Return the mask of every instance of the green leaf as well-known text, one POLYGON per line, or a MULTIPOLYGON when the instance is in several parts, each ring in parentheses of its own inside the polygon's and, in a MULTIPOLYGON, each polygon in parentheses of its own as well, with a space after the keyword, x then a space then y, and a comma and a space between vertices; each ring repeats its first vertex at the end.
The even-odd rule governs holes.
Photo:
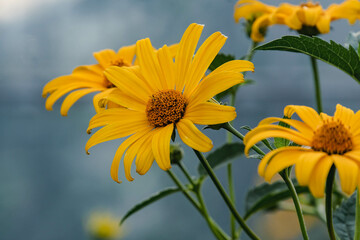
MULTIPOLYGON (((250 190, 247 194, 245 206, 246 210, 245 219, 249 217, 253 214, 261 210, 270 210, 276 207, 279 202, 287 199, 292 197, 288 189, 286 184, 282 181, 278 181, 272 184, 264 183, 250 190)), ((293 183, 298 194, 305 193, 309 193, 308 187, 299 186, 296 180, 292 179, 293 183)))
MULTIPOLYGON (((280 148, 286 146, 288 146, 290 142, 288 139, 275 137, 274 140, 274 144, 276 148, 280 148)), ((278 125, 286 128, 290 128, 290 125, 289 125, 285 123, 280 121, 278 125)), ((283 119, 289 119, 288 117, 284 116, 283 119)))
POLYGON ((349 45, 349 50, 341 45, 336 43, 333 41, 327 42, 319 38, 315 37, 310 37, 303 35, 298 36, 285 36, 280 39, 275 40, 258 47, 254 50, 275 50, 295 52, 300 52, 318 59, 323 61, 340 69, 351 76, 353 78, 360 83, 360 61, 359 57, 353 47, 349 45))
POLYGON ((121 220, 120 225, 124 223, 125 220, 135 213, 149 205, 167 196, 180 191, 180 189, 176 187, 169 187, 171 188, 167 188, 153 195, 139 203, 135 205, 123 216, 121 220))
MULTIPOLYGON (((244 144, 238 143, 228 143, 218 148, 207 156, 207 159, 210 165, 213 169, 215 169, 226 163, 228 163, 238 156, 239 156, 244 153, 244 148, 245 148, 244 144)), ((198 169, 198 173, 202 176, 207 176, 207 172, 201 164, 199 164, 198 169)))
POLYGON ((214 59, 210 65, 209 68, 209 70, 213 71, 214 70, 223 64, 229 61, 235 60, 235 57, 233 55, 229 54, 227 54, 219 53, 214 59))
POLYGON ((357 192, 351 196, 351 197, 344 201, 342 203, 334 212, 333 217, 333 221, 335 230, 337 234, 340 238, 342 240, 351 240, 354 238, 355 228, 355 222, 356 196, 357 192))

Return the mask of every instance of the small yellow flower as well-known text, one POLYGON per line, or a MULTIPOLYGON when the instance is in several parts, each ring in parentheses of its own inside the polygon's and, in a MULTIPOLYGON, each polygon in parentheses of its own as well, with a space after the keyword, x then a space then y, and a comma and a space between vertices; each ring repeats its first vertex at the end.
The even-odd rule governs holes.
POLYGON ((277 137, 288 139, 301 146, 288 146, 276 149, 266 154, 259 164, 258 171, 259 175, 264 177, 266 181, 270 181, 275 174, 284 169, 295 164, 295 173, 300 185, 309 186, 310 190, 315 197, 323 197, 325 185, 328 173, 333 163, 339 172, 342 190, 348 194, 352 194, 356 187, 360 187, 359 179, 360 155, 360 110, 355 115, 352 110, 344 107, 338 104, 333 117, 323 113, 319 114, 313 109, 308 107, 289 105, 284 110, 284 115, 290 117, 295 113, 299 116, 302 121, 290 119, 285 119, 273 117, 262 120, 257 127, 248 133, 245 137, 244 142, 246 155, 254 144, 266 138, 277 137), (290 125, 293 129, 271 124, 280 121, 290 125))
POLYGON ((273 14, 277 7, 267 5, 260 2, 256 0, 239 0, 235 6, 234 15, 235 22, 238 23, 241 18, 245 19, 250 23, 251 31, 250 36, 253 41, 258 42, 264 41, 264 37, 267 27, 273 24, 272 17, 273 19, 273 14))
MULTIPOLYGON (((68 94, 62 104, 60 112, 62 116, 67 116, 67 114, 72 105, 82 97, 93 92, 100 92, 93 97, 93 104, 97 113, 101 110, 100 102, 99 101, 108 95, 113 89, 114 85, 108 80, 104 74, 105 69, 111 66, 128 67, 138 64, 135 58, 135 45, 121 47, 116 54, 115 50, 108 49, 93 53, 98 64, 76 67, 70 75, 67 75, 56 78, 51 81, 44 86, 42 94, 44 98, 49 94, 45 104, 47 110, 51 111, 54 104, 58 99, 67 94, 68 94)), ((177 44, 169 46, 171 55, 173 58, 177 50, 177 44)), ((117 106, 117 105, 110 102, 101 105, 108 105, 108 107, 117 106)))
POLYGON ((120 219, 115 218, 113 215, 107 212, 93 212, 89 217, 86 224, 86 227, 88 231, 91 236, 97 239, 107 240, 116 239, 121 235, 121 231, 119 225, 120 219))
POLYGON ((242 71, 253 71, 254 67, 251 62, 239 60, 227 62, 206 76, 204 76, 209 66, 225 42, 227 38, 219 32, 212 34, 198 49, 198 53, 194 54, 204 25, 191 24, 185 32, 180 42, 174 63, 169 48, 165 45, 156 52, 152 50, 153 48, 149 39, 139 40, 136 44, 137 55, 139 66, 126 68, 110 67, 104 72, 107 77, 118 89, 109 94, 108 100, 125 107, 104 110, 93 117, 89 124, 88 131, 97 127, 103 127, 90 138, 86 145, 86 151, 98 143, 129 136, 119 147, 115 155, 111 168, 111 176, 115 182, 119 182, 118 177, 119 162, 124 154, 125 177, 132 182, 131 166, 135 157, 136 171, 143 176, 150 168, 155 159, 161 170, 167 170, 171 168, 170 159, 170 141, 175 128, 184 143, 193 148, 202 152, 210 151, 213 146, 211 140, 200 131, 194 124, 206 125, 223 123, 233 120, 236 116, 235 108, 230 106, 223 106, 209 101, 213 96, 243 81, 242 71))

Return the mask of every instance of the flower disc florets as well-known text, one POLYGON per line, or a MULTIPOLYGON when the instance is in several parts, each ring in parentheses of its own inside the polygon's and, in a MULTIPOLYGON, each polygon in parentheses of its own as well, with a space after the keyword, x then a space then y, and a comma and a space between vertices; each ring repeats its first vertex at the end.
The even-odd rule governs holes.
POLYGON ((312 143, 312 148, 317 151, 321 151, 325 152, 329 154, 343 154, 347 152, 352 150, 353 146, 352 137, 350 131, 346 127, 341 121, 336 121, 332 119, 332 120, 327 121, 319 128, 315 131, 312 143))
POLYGON ((149 123, 155 127, 163 127, 169 124, 178 122, 184 115, 186 106, 186 100, 183 95, 179 92, 175 90, 162 90, 154 94, 153 94, 148 102, 146 109, 146 113, 149 123))

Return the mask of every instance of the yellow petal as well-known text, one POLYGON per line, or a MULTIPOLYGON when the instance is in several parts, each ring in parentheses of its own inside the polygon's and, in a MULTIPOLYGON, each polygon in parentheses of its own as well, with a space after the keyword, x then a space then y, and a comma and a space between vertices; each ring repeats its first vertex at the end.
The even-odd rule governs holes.
POLYGON ((259 126, 262 125, 266 125, 277 122, 283 122, 293 127, 297 130, 303 134, 307 136, 308 139, 311 139, 313 136, 313 131, 309 126, 302 122, 297 120, 290 119, 286 119, 274 117, 270 117, 263 120, 258 124, 259 126))
POLYGON ((134 72, 127 70, 127 68, 114 67, 110 67, 106 69, 105 74, 108 80, 110 81, 116 86, 124 92, 126 92, 134 98, 141 102, 146 103, 147 103, 148 100, 152 93, 150 89, 146 88, 147 87, 143 84, 143 80, 138 77, 134 72))
POLYGON ((176 125, 179 135, 183 142, 188 145, 188 146, 201 152, 207 152, 211 150, 213 146, 212 141, 205 135, 200 131, 197 128, 190 120, 186 119, 181 119, 176 125))
POLYGON ((185 84, 184 95, 187 99, 198 84, 206 72, 209 66, 224 44, 225 44, 227 37, 219 32, 215 32, 209 37, 205 41, 199 48, 193 60, 190 65, 185 78, 186 83, 185 84))
POLYGON ((359 132, 360 134, 360 111, 357 111, 353 118, 352 122, 350 124, 350 128, 352 132, 355 136, 356 132, 359 132))
POLYGON ((143 120, 141 121, 134 121, 126 122, 125 124, 121 122, 118 122, 112 123, 102 128, 93 134, 86 144, 85 148, 86 152, 92 147, 100 143, 128 136, 135 133, 140 131, 144 131, 149 128, 153 129, 152 128, 148 126, 148 122, 143 120))
POLYGON ((163 82, 165 89, 174 89, 175 87, 175 65, 173 61, 173 58, 169 49, 170 48, 165 45, 163 47, 158 50, 157 55, 164 78, 167 81, 163 82))
POLYGON ((231 121, 235 119, 236 115, 235 108, 230 106, 226 106, 208 102, 204 102, 206 103, 202 103, 195 105, 193 105, 187 108, 185 113, 184 118, 188 119, 194 123, 196 124, 209 125, 222 123, 231 121))
POLYGON ((171 168, 170 159, 170 142, 171 138, 174 128, 174 124, 170 124, 164 127, 160 128, 159 128, 158 132, 155 133, 152 139, 152 148, 155 159, 160 168, 165 171, 170 169, 171 168))
POLYGON ((110 88, 108 89, 107 89, 97 94, 93 97, 93 103, 95 110, 97 113, 100 112, 100 111, 105 109, 105 106, 100 106, 100 103, 103 99, 104 98, 108 96, 115 88, 110 88))
POLYGON ((189 26, 184 33, 180 42, 179 45, 177 54, 175 58, 176 79, 175 80, 176 86, 176 90, 182 91, 184 87, 186 79, 185 78, 186 75, 191 62, 198 42, 203 28, 205 26, 194 23, 189 25, 189 26))
MULTIPOLYGON (((99 64, 96 64, 92 65, 85 65, 79 66, 77 67, 73 70, 71 75, 78 78, 81 78, 85 80, 90 81, 93 79, 103 78, 104 76, 103 72, 105 69, 99 64)), ((95 81, 98 82, 98 80, 95 81)))
POLYGON ((189 106, 198 104, 204 102, 208 100, 217 94, 231 87, 244 81, 242 73, 230 72, 219 72, 214 74, 210 74, 201 81, 200 83, 195 89, 189 99, 189 106))
POLYGON ((167 89, 164 85, 165 78, 164 80, 157 57, 149 38, 147 38, 137 41, 136 46, 136 50, 139 63, 141 71, 145 79, 151 84, 155 86, 157 90, 167 89))
POLYGON ((290 151, 297 152, 302 151, 304 152, 311 151, 310 149, 306 149, 301 147, 293 146, 289 146, 287 147, 279 148, 272 151, 266 154, 262 159, 259 164, 258 169, 258 174, 263 177, 265 175, 265 171, 266 167, 273 157, 277 154, 284 151, 286 152, 290 151))
POLYGON ((314 130, 316 130, 317 127, 322 124, 322 120, 317 112, 313 109, 309 107, 305 106, 287 105, 284 110, 284 115, 288 117, 290 117, 295 113, 310 127, 314 130))
POLYGON ((121 183, 122 182, 118 180, 118 171, 120 162, 123 155, 127 148, 137 140, 152 130, 152 128, 148 128, 142 131, 139 131, 125 140, 119 147, 117 150, 112 163, 110 173, 113 180, 119 183, 121 183))
POLYGON ((231 60, 233 61, 229 61, 223 64, 210 73, 213 74, 218 73, 226 71, 233 72, 239 72, 250 71, 254 72, 254 65, 252 62, 244 60, 231 60))
POLYGON ((302 154, 300 158, 298 160, 295 166, 295 173, 298 181, 300 185, 306 186, 309 185, 309 182, 311 178, 311 173, 318 161, 327 156, 327 154, 323 152, 310 151, 305 154, 302 154))
POLYGON ((250 148, 258 142, 264 139, 272 137, 278 137, 287 139, 292 141, 300 145, 310 146, 312 140, 308 138, 307 137, 307 136, 300 133, 294 130, 280 126, 276 125, 262 125, 255 128, 251 131, 247 133, 244 139, 245 149, 245 154, 248 154, 250 148))
POLYGON ((256 42, 260 42, 264 41, 264 36, 262 32, 264 28, 265 30, 269 25, 273 24, 271 22, 270 16, 272 15, 268 14, 264 14, 256 19, 254 22, 252 26, 251 35, 251 39, 256 42))
POLYGON ((88 94, 93 92, 105 90, 102 88, 89 88, 87 89, 83 89, 70 93, 64 100, 62 104, 60 112, 62 116, 67 116, 67 114, 72 105, 82 97, 88 94))
POLYGON ((320 6, 312 7, 307 7, 305 6, 301 8, 297 11, 297 15, 300 20, 304 25, 311 26, 315 26, 323 11, 322 7, 319 5, 320 6))
POLYGON ((355 189, 358 184, 357 180, 358 180, 359 167, 357 163, 346 157, 339 155, 331 155, 339 174, 341 186, 343 191, 348 195, 352 194, 355 190, 355 189))
POLYGON ((339 120, 347 126, 350 126, 353 120, 354 114, 354 113, 351 109, 344 107, 339 104, 337 104, 335 113, 334 114, 334 119, 335 119, 339 120))
POLYGON ((145 112, 147 103, 144 103, 144 101, 140 100, 125 92, 118 90, 120 89, 115 89, 108 95, 104 97, 104 98, 121 106, 123 106, 132 110, 140 111, 141 112, 145 112))
POLYGON ((323 34, 330 32, 330 25, 331 19, 330 15, 326 15, 328 14, 321 16, 318 21, 317 20, 316 26, 320 33, 323 34))
POLYGON ((177 43, 175 44, 173 44, 169 46, 168 46, 170 55, 173 59, 176 55, 179 47, 179 44, 177 43))
POLYGON ((154 133, 158 132, 154 130, 150 132, 145 136, 143 136, 148 138, 143 142, 143 143, 140 150, 139 151, 136 161, 136 172, 141 175, 144 175, 150 168, 151 167, 154 160, 154 157, 152 149, 152 140, 154 133))
POLYGON ((309 188, 314 197, 318 198, 322 198, 324 196, 326 181, 329 172, 332 165, 333 165, 333 161, 331 157, 327 156, 318 161, 318 162, 314 168, 314 169, 311 175, 311 179, 309 184, 309 188))
POLYGON ((358 150, 353 150, 348 152, 344 154, 344 156, 360 163, 360 149, 358 150))
POLYGON ((256 17, 265 13, 269 13, 275 9, 275 7, 266 5, 258 1, 254 0, 241 0, 236 3, 234 12, 234 16, 235 22, 237 22, 242 18, 249 20, 254 17, 256 17))
POLYGON ((117 55, 122 58, 127 62, 132 63, 134 59, 136 50, 136 46, 134 43, 133 45, 121 47, 118 51, 117 55))
POLYGON ((106 49, 101 51, 100 51, 93 54, 95 58, 104 69, 108 68, 107 67, 111 66, 111 62, 116 56, 116 54, 114 50, 110 49, 106 49))

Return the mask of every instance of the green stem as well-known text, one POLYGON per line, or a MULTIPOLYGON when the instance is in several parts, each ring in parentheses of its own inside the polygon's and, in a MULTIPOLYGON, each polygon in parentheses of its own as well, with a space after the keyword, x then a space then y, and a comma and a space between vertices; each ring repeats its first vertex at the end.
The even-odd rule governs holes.
POLYGON ((323 111, 322 106, 321 93, 320 86, 320 82, 318 70, 317 61, 314 57, 310 57, 311 61, 312 68, 314 80, 315 88, 316 101, 317 107, 318 112, 320 113, 323 111))
POLYGON ((194 151, 196 155, 199 159, 201 163, 206 170, 211 179, 222 197, 228 207, 234 216, 237 221, 251 239, 255 240, 259 240, 259 237, 247 226, 245 222, 239 214, 236 209, 230 198, 225 191, 220 182, 213 171, 210 165, 204 156, 199 151, 195 150, 194 151))
MULTIPOLYGON (((225 123, 223 127, 225 129, 230 132, 241 140, 243 141, 244 139, 244 135, 243 135, 239 132, 229 123, 225 123)), ((265 155, 265 154, 260 148, 255 145, 251 148, 259 154, 263 156, 265 155)))
POLYGON ((359 191, 359 187, 357 190, 356 207, 355 224, 355 229, 354 240, 359 240, 360 238, 360 206, 359 202, 360 198, 359 193, 360 195, 359 191))
POLYGON ((246 60, 251 61, 253 57, 255 52, 254 50, 258 45, 260 43, 252 41, 252 43, 245 58, 243 59, 246 60))
POLYGON ((177 164, 178 166, 184 174, 190 183, 191 185, 195 186, 195 184, 192 178, 184 165, 181 161, 178 163, 177 164))
POLYGON ((298 218, 299 223, 302 234, 304 240, 308 240, 309 239, 306 228, 305 222, 303 216, 303 212, 300 203, 300 201, 296 192, 296 190, 286 171, 288 171, 285 169, 284 171, 280 172, 281 177, 282 177, 286 184, 289 190, 292 197, 293 201, 296 211, 298 218))
POLYGON ((336 239, 333 225, 332 202, 332 194, 334 183, 335 171, 336 169, 334 165, 333 165, 330 170, 327 179, 326 184, 326 188, 325 192, 326 196, 325 201, 325 207, 327 226, 330 239, 330 240, 334 240, 336 239))
POLYGON ((207 211, 201 203, 200 204, 189 194, 189 190, 185 188, 185 187, 177 177, 171 170, 168 170, 167 172, 176 185, 180 188, 182 192, 185 196, 191 203, 205 219, 210 229, 213 233, 217 239, 224 240, 228 240, 229 238, 216 224, 212 218, 207 214, 207 211))

